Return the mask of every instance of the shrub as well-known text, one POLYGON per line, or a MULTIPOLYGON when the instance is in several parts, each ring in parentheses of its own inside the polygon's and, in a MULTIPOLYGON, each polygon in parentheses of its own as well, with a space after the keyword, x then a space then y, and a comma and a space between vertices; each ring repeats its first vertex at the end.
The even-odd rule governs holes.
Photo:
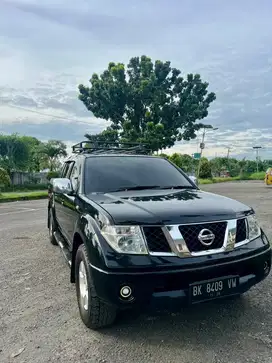
POLYGON ((60 175, 58 171, 50 171, 49 173, 48 171, 47 178, 49 180, 53 178, 58 178, 60 175))
POLYGON ((211 165, 209 161, 204 159, 204 160, 199 161, 201 162, 200 167, 199 177, 203 179, 208 179, 212 178, 211 165))
POLYGON ((264 180, 265 178, 265 172, 259 172, 257 173, 257 172, 250 175, 250 179, 255 180, 264 180))
POLYGON ((10 186, 11 182, 11 180, 9 176, 7 171, 5 169, 1 168, 0 169, 0 187, 3 187, 10 186))

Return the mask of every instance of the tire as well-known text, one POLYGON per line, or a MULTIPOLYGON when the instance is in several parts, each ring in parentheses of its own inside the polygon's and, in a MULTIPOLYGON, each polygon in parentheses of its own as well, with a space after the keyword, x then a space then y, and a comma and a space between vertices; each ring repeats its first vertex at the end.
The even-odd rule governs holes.
POLYGON ((116 308, 103 302, 97 295, 95 289, 89 265, 89 261, 86 249, 82 243, 78 249, 76 256, 75 263, 75 277, 76 289, 78 305, 80 313, 81 318, 84 324, 90 329, 96 330, 110 325, 115 322, 117 313, 116 308), (85 291, 85 299, 81 296, 84 295, 84 289, 85 291))
POLYGON ((49 240, 52 245, 58 245, 58 244, 55 238, 54 233, 56 230, 56 225, 52 210, 53 209, 50 209, 49 214, 49 240))

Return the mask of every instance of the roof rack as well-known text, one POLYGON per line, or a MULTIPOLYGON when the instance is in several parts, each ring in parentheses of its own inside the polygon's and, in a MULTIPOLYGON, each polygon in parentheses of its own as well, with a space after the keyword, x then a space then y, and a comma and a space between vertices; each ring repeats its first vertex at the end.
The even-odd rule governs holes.
POLYGON ((147 145, 142 143, 128 142, 124 142, 94 141, 96 142, 90 141, 82 141, 72 146, 72 152, 78 154, 128 154, 149 155, 151 152, 151 150, 147 148, 147 145))

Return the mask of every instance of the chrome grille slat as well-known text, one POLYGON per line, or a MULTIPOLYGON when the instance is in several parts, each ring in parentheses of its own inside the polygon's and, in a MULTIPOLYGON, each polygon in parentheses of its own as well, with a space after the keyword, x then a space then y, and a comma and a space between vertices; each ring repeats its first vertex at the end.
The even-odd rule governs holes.
POLYGON ((198 252, 205 251, 211 248, 210 246, 206 246, 201 243, 198 238, 199 234, 201 230, 206 229, 210 231, 215 235, 215 239, 212 245, 212 249, 217 249, 222 247, 224 242, 227 225, 227 222, 223 221, 224 222, 208 223, 189 225, 180 225, 179 228, 180 232, 183 237, 188 248, 190 252, 198 252))
POLYGON ((237 219, 207 222, 161 226, 146 226, 142 227, 144 237, 149 251, 151 255, 160 256, 168 256, 175 255, 181 257, 193 257, 225 252, 248 243, 247 230, 247 222, 245 217, 237 219), (197 233, 202 229, 209 229, 215 236, 215 241, 209 246, 198 247, 202 244, 200 243, 197 247, 196 243, 197 233), (194 237, 190 236, 189 231, 193 231, 194 237))

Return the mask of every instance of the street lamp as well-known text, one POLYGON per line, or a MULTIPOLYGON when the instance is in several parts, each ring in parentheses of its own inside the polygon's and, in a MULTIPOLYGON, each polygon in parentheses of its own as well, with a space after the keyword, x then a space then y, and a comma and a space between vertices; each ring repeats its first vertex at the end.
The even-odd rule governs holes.
POLYGON ((259 167, 258 169, 259 157, 259 149, 263 148, 260 146, 254 146, 253 149, 256 150, 256 158, 257 170, 257 174, 259 169, 259 167))
POLYGON ((206 130, 214 131, 219 129, 217 127, 215 128, 211 126, 205 125, 204 125, 203 129, 202 140, 200 144, 200 157, 198 165, 197 177, 199 178, 200 169, 201 163, 202 153, 205 147, 205 143, 204 142, 205 140, 206 130))

